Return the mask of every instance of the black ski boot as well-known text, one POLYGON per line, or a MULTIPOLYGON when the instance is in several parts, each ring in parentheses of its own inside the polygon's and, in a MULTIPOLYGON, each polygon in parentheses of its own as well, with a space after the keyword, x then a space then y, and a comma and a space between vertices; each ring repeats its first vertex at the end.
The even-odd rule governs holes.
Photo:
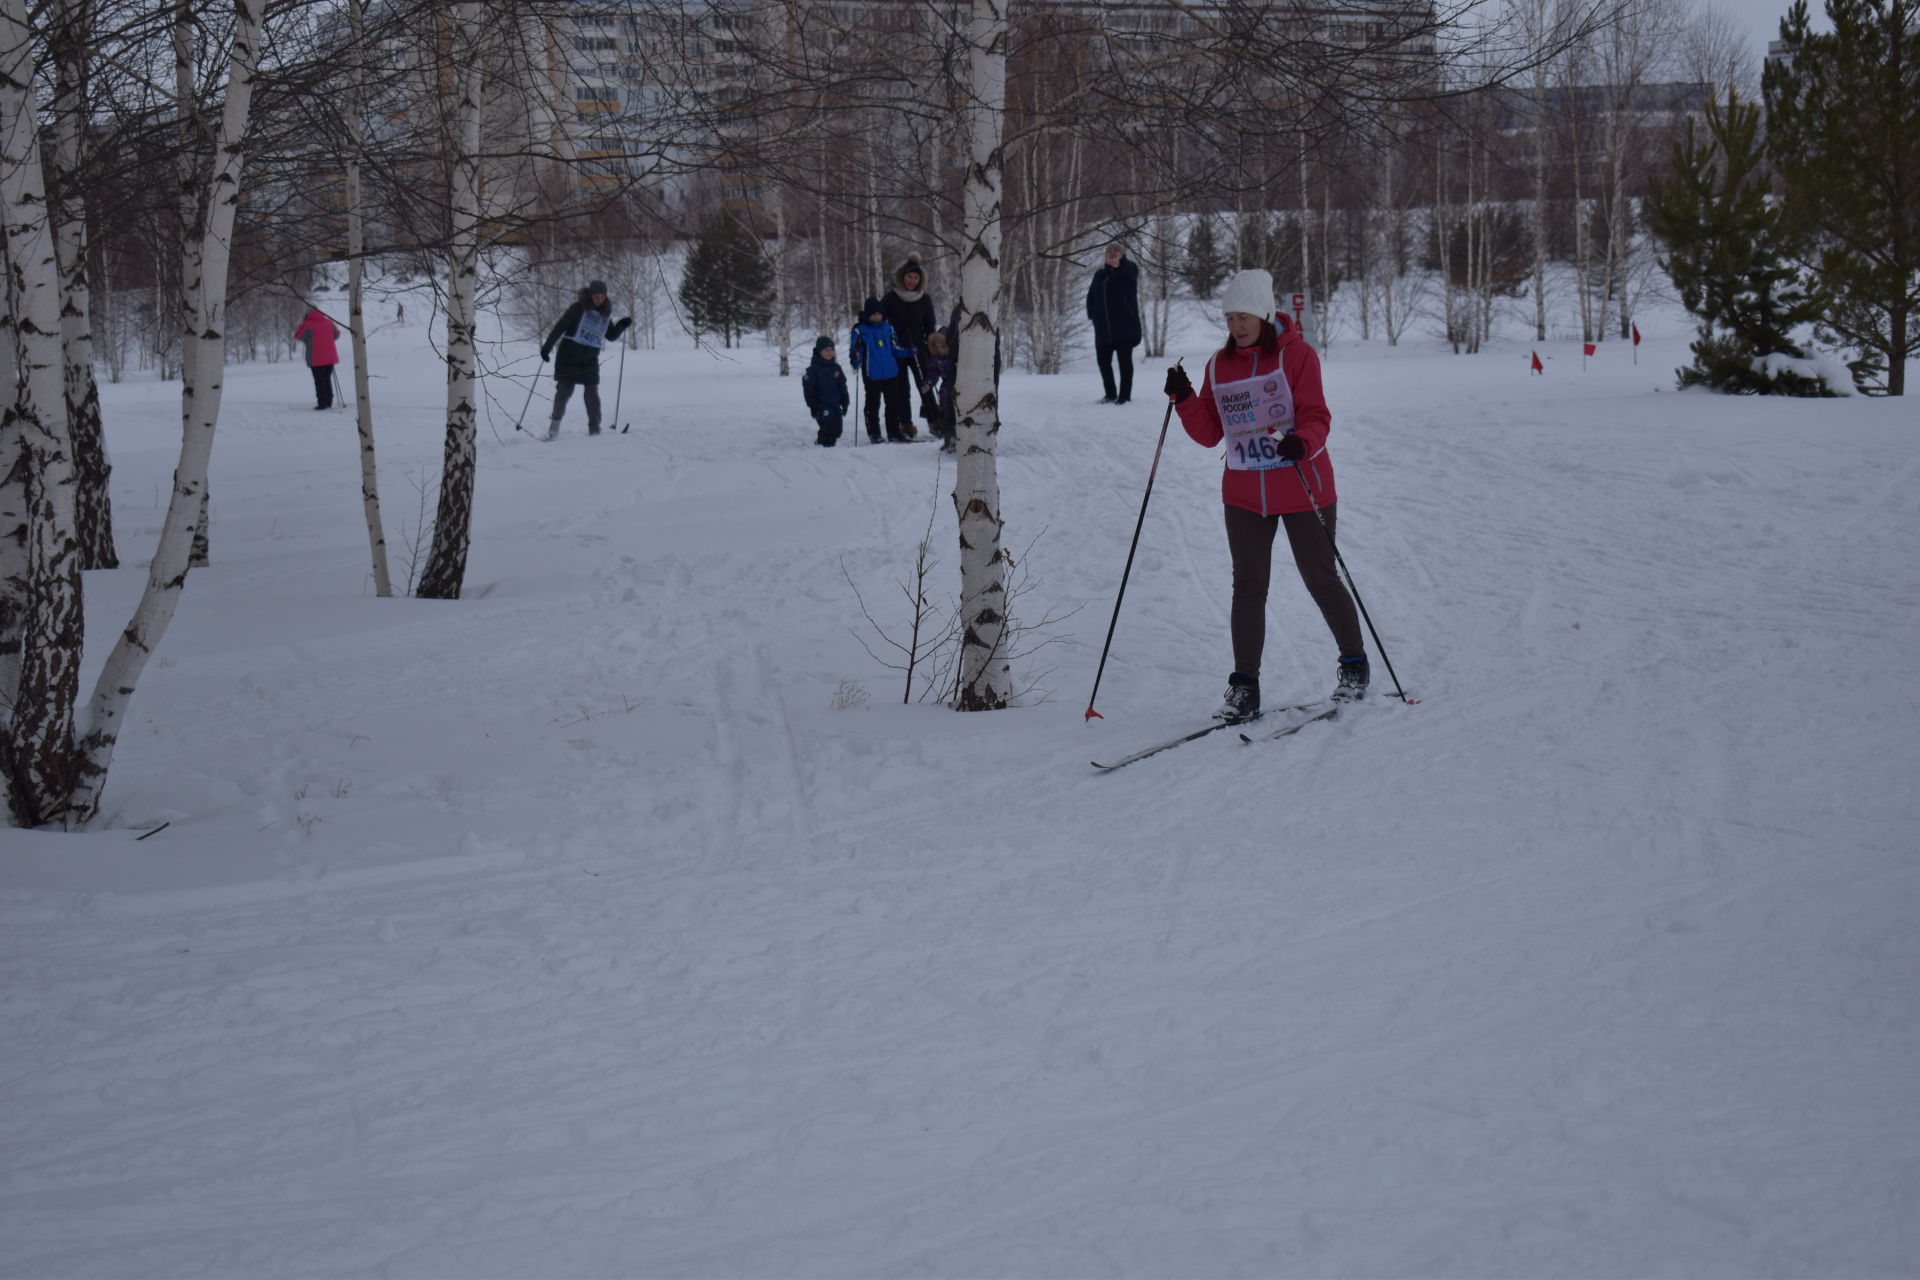
POLYGON ((1364 699, 1370 680, 1369 659, 1363 654, 1355 656, 1344 656, 1339 660, 1337 685, 1331 697, 1336 702, 1352 702, 1364 699))
POLYGON ((1260 714, 1260 696, 1257 676, 1237 670, 1230 674, 1227 688, 1222 706, 1214 712, 1214 717, 1232 725, 1257 719, 1260 714))

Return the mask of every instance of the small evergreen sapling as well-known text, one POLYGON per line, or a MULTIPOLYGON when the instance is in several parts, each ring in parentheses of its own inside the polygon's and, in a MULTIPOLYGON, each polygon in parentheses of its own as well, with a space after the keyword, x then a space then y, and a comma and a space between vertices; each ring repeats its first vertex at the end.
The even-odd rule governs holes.
POLYGON ((1689 122, 1685 136, 1675 143, 1671 178, 1653 187, 1645 206, 1649 225, 1669 250, 1661 260, 1688 311, 1700 320, 1691 365, 1676 371, 1681 388, 1699 385, 1732 394, 1834 395, 1822 378, 1802 371, 1806 353, 1792 338, 1792 332, 1818 318, 1821 300, 1809 294, 1792 262, 1792 244, 1777 205, 1769 193, 1758 140, 1759 110, 1729 89, 1724 103, 1710 102, 1705 113, 1706 138, 1689 122))

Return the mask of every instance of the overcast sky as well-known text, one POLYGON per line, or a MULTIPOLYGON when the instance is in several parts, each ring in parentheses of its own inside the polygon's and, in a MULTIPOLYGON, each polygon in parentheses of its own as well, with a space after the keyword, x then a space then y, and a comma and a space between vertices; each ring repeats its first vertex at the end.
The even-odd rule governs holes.
MULTIPOLYGON (((1779 24, 1789 7, 1792 0, 1704 0, 1706 4, 1726 12, 1742 29, 1750 34, 1756 60, 1764 57, 1768 42, 1778 37, 1779 24)), ((1824 0, 1808 0, 1814 29, 1829 29, 1824 20, 1824 0)))

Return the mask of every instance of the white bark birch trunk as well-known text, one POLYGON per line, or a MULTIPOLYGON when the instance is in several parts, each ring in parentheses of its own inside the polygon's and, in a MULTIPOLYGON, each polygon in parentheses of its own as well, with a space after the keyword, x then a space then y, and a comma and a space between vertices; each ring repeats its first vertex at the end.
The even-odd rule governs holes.
POLYGON ((0 762, 14 819, 26 827, 68 818, 79 764, 73 740, 84 632, 79 551, 74 522, 74 480, 66 423, 57 254, 40 153, 25 0, 0 0, 0 218, 4 218, 7 318, 0 339, 12 348, 13 395, 0 422, 10 466, 5 479, 25 528, 4 531, 8 541, 24 536, 24 556, 10 556, 7 570, 21 575, 21 584, 6 591, 7 629, 19 644, 18 660, 5 663, 9 685, 0 689, 0 762))
MULTIPOLYGON (((1301 289, 1313 289, 1313 258, 1311 248, 1311 214, 1308 166, 1305 138, 1303 134, 1297 156, 1300 219, 1299 226, 1301 257, 1301 289)), ((1308 314, 1302 317, 1303 336, 1309 343, 1318 343, 1319 337, 1310 300, 1308 314)))
POLYGON ((789 240, 786 227, 784 189, 774 186, 774 237, 773 272, 775 281, 774 330, 778 351, 778 373, 782 378, 790 375, 790 355, 793 342, 790 309, 788 296, 789 240))
POLYGON ((1548 164, 1548 138, 1544 67, 1535 74, 1532 105, 1533 143, 1532 169, 1533 199, 1529 215, 1529 225, 1532 254, 1532 283, 1535 336, 1536 341, 1544 341, 1547 335, 1546 302, 1548 164))
MULTIPOLYGON (((182 258, 180 273, 179 321, 183 419, 190 419, 201 376, 197 362, 204 350, 197 339, 204 331, 199 312, 206 246, 199 236, 209 209, 200 157, 205 129, 198 109, 194 41, 194 5, 188 0, 176 4, 173 29, 178 147, 177 166, 182 258)), ((210 492, 204 471, 198 483, 198 509, 194 512, 187 567, 203 567, 209 563, 210 492)), ((224 348, 217 354, 224 365, 224 348)))
POLYGON ((246 136, 262 29, 264 0, 233 0, 233 33, 225 79, 226 95, 212 158, 200 189, 205 214, 189 224, 181 249, 189 267, 197 268, 183 293, 183 304, 196 327, 183 334, 183 436, 170 503, 141 601, 109 657, 93 690, 81 745, 84 759, 72 809, 81 822, 97 812, 118 733, 139 675, 170 624, 185 582, 196 527, 204 516, 207 472, 223 391, 225 296, 233 229, 240 197, 246 136))
POLYGON ((392 588, 378 492, 378 474, 370 399, 370 381, 364 312, 364 215, 360 158, 364 142, 365 79, 364 20, 365 0, 350 0, 350 24, 353 62, 346 105, 349 149, 345 172, 348 244, 349 323, 354 356, 355 405, 360 449, 363 510, 368 532, 376 597, 391 597, 392 588))
POLYGON ((449 277, 447 317, 447 421, 440 492, 432 554, 416 594, 423 598, 456 599, 460 597, 470 540, 476 465, 476 420, 473 391, 475 356, 475 307, 478 251, 480 139, 482 111, 482 4, 467 0, 453 7, 453 62, 456 92, 452 109, 453 139, 450 243, 447 253, 449 277))
POLYGON ((962 112, 967 159, 963 204, 963 252, 961 258, 961 347, 956 378, 957 450, 954 494, 960 546, 962 643, 956 709, 985 710, 1008 707, 1013 695, 1011 664, 1006 653, 1008 602, 995 448, 1000 423, 994 370, 1001 274, 1002 137, 1009 30, 1005 0, 973 0, 968 28, 968 97, 962 112))
POLYGON ((92 0, 64 0, 54 15, 56 71, 54 107, 57 135, 56 171, 60 174, 56 227, 61 276, 62 309, 61 317, 67 421, 76 479, 75 503, 83 569, 118 568, 113 535, 109 485, 111 469, 105 445, 94 365, 86 212, 81 176, 87 129, 87 94, 92 28, 92 0))
POLYGON ((1456 294, 1451 275, 1451 212, 1446 200, 1446 159, 1444 138, 1436 139, 1434 168, 1435 190, 1432 212, 1432 230, 1436 243, 1436 254, 1439 270, 1439 283, 1442 293, 1444 323, 1447 339, 1457 355, 1461 348, 1456 316, 1456 294))

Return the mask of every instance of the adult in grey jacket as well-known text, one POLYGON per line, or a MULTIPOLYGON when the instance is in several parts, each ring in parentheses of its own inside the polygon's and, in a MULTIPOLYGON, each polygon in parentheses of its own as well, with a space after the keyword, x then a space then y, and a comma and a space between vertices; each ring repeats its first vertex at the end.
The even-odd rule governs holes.
POLYGON ((1133 373, 1132 349, 1141 342, 1141 325, 1138 302, 1138 266, 1125 256, 1123 247, 1116 243, 1106 249, 1104 265, 1096 271, 1088 291, 1086 309, 1094 330, 1097 357, 1105 393, 1102 402, 1125 404, 1130 400, 1133 373), (1113 367, 1116 356, 1119 372, 1117 388, 1113 367))

